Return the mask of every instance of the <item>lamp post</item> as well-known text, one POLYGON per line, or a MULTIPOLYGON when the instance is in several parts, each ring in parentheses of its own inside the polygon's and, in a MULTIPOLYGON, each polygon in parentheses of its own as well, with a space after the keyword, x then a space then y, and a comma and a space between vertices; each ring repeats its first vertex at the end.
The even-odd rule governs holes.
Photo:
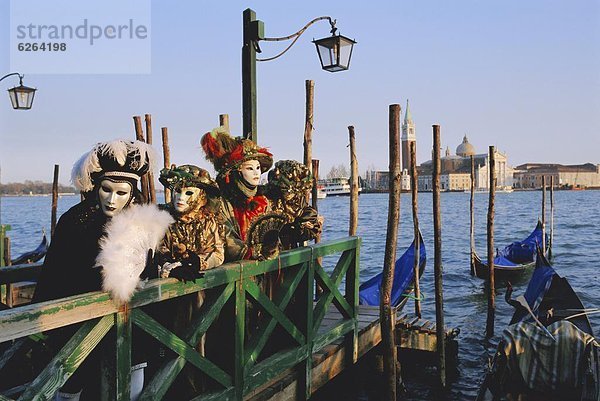
POLYGON ((291 48, 308 27, 320 20, 328 20, 331 26, 331 31, 332 36, 318 40, 314 40, 322 67, 325 71, 334 72, 348 70, 355 41, 339 34, 336 35, 337 29, 335 25, 336 21, 327 16, 315 18, 304 26, 301 30, 289 36, 272 38, 264 37, 264 23, 256 18, 256 12, 247 8, 243 13, 243 36, 242 59, 242 93, 243 137, 257 142, 257 103, 256 70, 257 61, 271 61, 281 56, 291 48), (259 41, 282 41, 294 39, 291 44, 279 54, 273 57, 258 60, 256 54, 261 52, 259 41))
MULTIPOLYGON (((24 86, 22 81, 23 75, 15 72, 4 75, 0 80, 1 81, 11 76, 18 75, 20 82, 18 87, 14 87, 8 90, 13 109, 20 110, 28 110, 31 108, 36 89, 24 86)), ((10 226, 1 224, 1 193, 0 195, 0 266, 4 266, 5 262, 4 258, 5 254, 5 242, 6 232, 10 230, 10 226)))
POLYGON ((13 109, 20 110, 27 110, 31 109, 36 89, 28 87, 23 85, 23 79, 24 75, 16 72, 7 74, 0 79, 1 81, 11 76, 18 75, 20 82, 18 86, 8 89, 9 95, 13 109))

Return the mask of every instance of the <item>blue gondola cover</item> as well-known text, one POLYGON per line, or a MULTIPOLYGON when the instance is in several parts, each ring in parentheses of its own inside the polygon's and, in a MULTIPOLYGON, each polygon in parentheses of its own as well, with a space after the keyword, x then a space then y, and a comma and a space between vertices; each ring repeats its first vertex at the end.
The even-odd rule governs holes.
MULTIPOLYGON (((396 306, 402 301, 402 295, 410 286, 413 282, 414 278, 414 268, 415 244, 414 239, 411 245, 395 263, 394 278, 391 297, 391 305, 396 306)), ((383 271, 362 284, 359 289, 359 303, 362 305, 370 305, 375 306, 380 304, 380 295, 383 271)), ((420 238, 420 272, 426 264, 426 250, 422 238, 420 238)))

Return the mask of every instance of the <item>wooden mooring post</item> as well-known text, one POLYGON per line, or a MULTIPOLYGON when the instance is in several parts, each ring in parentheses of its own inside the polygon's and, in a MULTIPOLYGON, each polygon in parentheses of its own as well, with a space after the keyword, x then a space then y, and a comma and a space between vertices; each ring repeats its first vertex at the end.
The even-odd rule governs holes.
POLYGON ((443 306, 443 272, 441 248, 442 247, 441 226, 440 187, 440 175, 441 171, 440 154, 440 125, 433 125, 433 171, 432 175, 433 185, 433 211, 434 233, 434 272, 435 294, 436 326, 436 337, 437 345, 439 378, 441 387, 445 389, 446 383, 446 366, 444 313, 443 306))
POLYGON ((318 210, 318 191, 319 169, 319 160, 315 159, 313 159, 311 165, 312 163, 312 175, 313 179, 312 196, 312 206, 317 212, 318 210))
POLYGON ((53 237, 57 221, 57 212, 58 190, 59 169, 59 165, 55 164, 54 167, 53 183, 52 188, 52 194, 51 217, 51 238, 53 237))
POLYGON ((541 210, 542 218, 541 216, 542 224, 542 253, 545 254, 546 250, 546 178, 543 174, 541 178, 542 182, 542 203, 541 210))
POLYGON ((305 118, 304 141, 303 143, 304 147, 304 157, 303 161, 306 166, 310 169, 312 169, 311 163, 312 157, 312 139, 314 111, 313 109, 314 99, 314 80, 306 80, 305 83, 306 98, 305 105, 305 118))
POLYGON ((394 269, 396 257, 396 251, 400 204, 401 178, 399 146, 400 142, 400 119, 401 109, 399 104, 391 104, 389 108, 389 196, 387 230, 381 291, 380 313, 384 371, 386 381, 384 393, 387 400, 392 401, 396 400, 397 383, 401 381, 396 368, 397 358, 397 351, 395 346, 393 309, 391 305, 391 293, 394 276, 394 269))
MULTIPOLYGON (((11 266, 11 242, 9 236, 3 236, 2 240, 3 242, 3 251, 0 257, 4 259, 4 266, 11 266)), ((10 308, 14 307, 13 292, 13 286, 11 283, 7 283, 5 288, 6 292, 6 305, 10 308)))
POLYGON ((487 218, 487 251, 488 273, 488 303, 487 312, 486 333, 486 337, 491 338, 494 334, 495 306, 495 277, 494 258, 495 254, 494 243, 494 215, 495 211, 494 207, 496 182, 495 159, 495 146, 489 146, 489 198, 487 218))
POLYGON ((410 156, 410 169, 412 204, 413 230, 415 247, 414 266, 413 265, 414 273, 415 310, 416 316, 420 318, 422 316, 421 309, 421 297, 419 271, 420 261, 420 235, 418 213, 418 181, 416 155, 416 141, 411 141, 409 146, 410 156))
MULTIPOLYGON (((141 116, 133 116, 134 123, 134 127, 135 131, 136 139, 140 141, 145 142, 141 120, 141 116)), ((150 199, 148 184, 148 175, 144 174, 141 178, 141 191, 145 202, 148 203, 150 199)))
POLYGON ((219 117, 219 125, 225 128, 228 133, 230 133, 229 119, 229 115, 227 114, 220 114, 219 117))
MULTIPOLYGON (((168 127, 161 127, 162 144, 163 150, 163 168, 171 168, 170 159, 170 151, 168 133, 168 127)), ((168 186, 164 186, 165 203, 170 205, 171 201, 171 190, 168 186)))
POLYGON ((348 126, 350 146, 350 161, 351 171, 350 194, 350 210, 349 231, 349 235, 352 236, 356 235, 358 224, 358 187, 359 183, 358 174, 358 164, 356 155, 355 134, 354 126, 348 126))
MULTIPOLYGON (((303 163, 312 173, 312 140, 313 124, 314 84, 314 80, 306 80, 305 83, 306 98, 305 105, 305 123, 303 143, 303 148, 304 152, 303 157, 303 163)), ((307 196, 306 201, 308 202, 309 193, 307 196)))
POLYGON ((475 180, 474 156, 470 155, 470 160, 471 164, 470 165, 470 265, 471 275, 475 275, 475 269, 474 254, 475 250, 474 219, 474 202, 475 180))
MULTIPOLYGON (((148 202, 156 204, 157 203, 156 198, 156 193, 154 179, 154 174, 152 170, 149 170, 147 174, 148 180, 148 188, 149 198, 148 202)), ((145 114, 146 138, 146 143, 151 146, 153 142, 152 119, 150 114, 145 114)))

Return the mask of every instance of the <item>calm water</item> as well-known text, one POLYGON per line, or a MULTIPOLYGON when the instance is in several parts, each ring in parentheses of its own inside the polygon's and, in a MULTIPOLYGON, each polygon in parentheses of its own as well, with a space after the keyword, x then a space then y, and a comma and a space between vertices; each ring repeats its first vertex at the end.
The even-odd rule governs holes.
MULTIPOLYGON (((405 374, 411 400, 461 400, 474 399, 489 355, 494 351, 498 336, 489 343, 482 339, 485 325, 487 303, 482 281, 469 275, 469 194, 445 193, 441 195, 442 215, 445 319, 448 326, 461 328, 459 339, 459 359, 456 371, 450 373, 449 388, 446 394, 435 393, 428 385, 434 381, 435 371, 419 369, 405 374)), ((554 265, 557 271, 568 279, 587 307, 600 308, 598 265, 598 251, 600 247, 600 191, 557 191, 555 195, 554 265)), ((49 232, 51 197, 8 197, 2 199, 1 222, 12 226, 11 236, 14 256, 33 248, 39 243, 42 226, 49 232)), ((386 194, 366 194, 360 196, 359 234, 362 238, 361 259, 361 282, 381 270, 385 243, 388 198, 386 194)), ((496 199, 495 240, 499 247, 525 237, 532 230, 541 214, 541 192, 498 193, 496 199)), ((419 198, 419 209, 421 228, 428 254, 428 263, 422 279, 422 290, 426 298, 423 307, 424 317, 435 321, 433 282, 433 233, 431 193, 420 193, 419 198)), ((349 199, 340 197, 320 200, 319 211, 325 218, 324 239, 334 239, 348 235, 349 199)), ((401 201, 401 217, 397 252, 399 256, 412 240, 411 196, 403 193, 401 201)), ((476 244, 480 254, 486 254, 486 232, 487 194, 475 194, 476 244)), ((501 333, 512 315, 512 309, 503 302, 502 291, 497 300, 496 333, 501 333)), ((59 214, 78 202, 79 196, 66 196, 59 199, 59 214)), ((516 296, 522 294, 527 282, 526 278, 522 283, 514 283, 516 296)), ((600 328, 600 315, 591 315, 592 323, 600 328)), ((406 309, 412 309, 412 304, 408 304, 406 309)))

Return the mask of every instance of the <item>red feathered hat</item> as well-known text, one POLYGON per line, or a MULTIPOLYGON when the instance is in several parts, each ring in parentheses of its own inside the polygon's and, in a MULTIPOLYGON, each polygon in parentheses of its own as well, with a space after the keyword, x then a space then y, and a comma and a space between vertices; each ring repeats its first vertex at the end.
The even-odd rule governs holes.
POLYGON ((266 148, 262 148, 250 140, 238 137, 232 137, 222 126, 212 130, 204 135, 201 140, 201 144, 207 158, 214 166, 219 175, 225 175, 231 171, 238 168, 243 162, 251 160, 257 160, 260 164, 262 173, 268 171, 273 164, 273 159, 272 155, 266 148))

